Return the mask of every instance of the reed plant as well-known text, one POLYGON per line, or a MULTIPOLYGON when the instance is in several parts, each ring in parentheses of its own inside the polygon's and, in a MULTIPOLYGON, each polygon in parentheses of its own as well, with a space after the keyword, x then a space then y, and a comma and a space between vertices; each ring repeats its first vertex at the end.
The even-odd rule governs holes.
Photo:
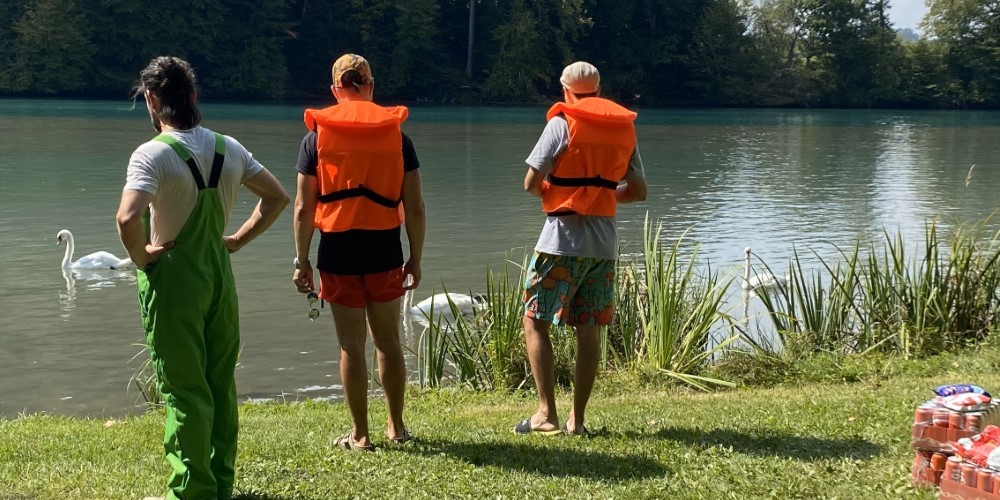
POLYGON ((926 226, 922 245, 911 258, 902 234, 892 235, 883 230, 883 240, 869 243, 863 257, 860 239, 848 253, 838 249, 840 259, 830 262, 816 255, 821 265, 821 270, 805 271, 797 251, 792 254, 790 285, 758 292, 781 347, 794 356, 811 352, 858 353, 878 352, 913 357, 920 357, 975 344, 983 340, 995 326, 1000 305, 1000 247, 997 234, 986 231, 988 219, 970 227, 958 225, 945 241, 940 237, 937 222, 931 221, 926 226))
MULTIPOLYGON (((730 316, 721 311, 723 300, 732 281, 724 281, 711 268, 705 276, 697 273, 697 249, 681 261, 680 240, 668 247, 661 242, 662 224, 653 225, 647 215, 642 255, 619 259, 616 278, 615 321, 602 333, 603 362, 605 369, 624 369, 642 363, 686 384, 704 389, 711 385, 732 385, 725 381, 699 375, 711 359, 738 338, 730 316)), ((527 273, 526 255, 520 264, 506 258, 502 271, 488 271, 484 314, 470 318, 461 315, 454 304, 450 304, 456 320, 452 323, 432 323, 421 339, 418 360, 418 376, 420 385, 436 387, 448 380, 471 389, 517 388, 531 379, 523 339, 523 286, 527 273)), ((555 359, 557 380, 567 383, 571 380, 575 346, 569 327, 553 327, 550 331, 555 359)))
MULTIPOLYGON (((526 277, 527 255, 518 263, 508 258, 498 272, 488 268, 486 278, 487 287, 482 297, 483 303, 480 311, 471 316, 464 315, 449 297, 448 304, 454 319, 445 320, 431 309, 427 315, 431 322, 421 335, 417 354, 418 384, 422 387, 439 387, 446 384, 456 385, 475 390, 489 390, 521 387, 529 380, 530 375, 523 337, 523 282, 526 277)), ((554 328, 550 332, 557 355, 556 364, 558 379, 568 380, 566 373, 574 353, 571 347, 564 345, 569 340, 562 328, 554 328)))
POLYGON ((129 362, 133 362, 142 357, 143 361, 131 376, 126 391, 130 388, 134 386, 139 392, 144 404, 151 408, 162 406, 164 402, 162 395, 159 390, 158 379, 146 346, 142 344, 134 344, 143 348, 131 358, 129 362))
MULTIPOLYGON (((419 336, 416 352, 417 378, 418 384, 421 388, 440 387, 446 376, 447 358, 447 336, 441 327, 440 322, 432 327, 425 328, 419 336)), ((429 317, 433 318, 434 307, 432 303, 429 317)))
POLYGON ((643 352, 644 337, 640 321, 640 308, 648 299, 645 287, 641 282, 643 279, 642 264, 633 257, 624 257, 620 251, 616 270, 615 315, 612 322, 602 336, 602 364, 607 369, 624 368, 636 362, 643 352))
POLYGON ((728 381, 699 375, 708 361, 739 338, 731 317, 723 312, 722 303, 733 280, 723 281, 716 272, 709 271, 700 277, 695 271, 697 264, 697 246, 684 261, 680 251, 683 235, 668 247, 661 239, 663 228, 662 223, 653 224, 647 213, 644 225, 642 267, 625 267, 629 274, 620 281, 628 286, 632 282, 637 283, 631 291, 637 291, 635 309, 638 313, 638 330, 634 337, 639 339, 639 359, 680 382, 702 389, 712 385, 732 386, 728 381), (715 331, 723 332, 720 338, 712 338, 715 331))
MULTIPOLYGON (((805 269, 799 251, 795 248, 789 264, 789 273, 787 281, 778 281, 775 286, 745 292, 759 297, 774 328, 774 336, 780 351, 793 357, 817 351, 834 352, 845 351, 845 346, 853 345, 858 318, 858 309, 855 299, 860 284, 859 243, 848 254, 837 248, 844 261, 828 262, 813 251, 822 269, 805 269)), ((768 351, 774 354, 774 344, 767 344, 768 351)), ((772 274, 766 263, 760 262, 772 274)))

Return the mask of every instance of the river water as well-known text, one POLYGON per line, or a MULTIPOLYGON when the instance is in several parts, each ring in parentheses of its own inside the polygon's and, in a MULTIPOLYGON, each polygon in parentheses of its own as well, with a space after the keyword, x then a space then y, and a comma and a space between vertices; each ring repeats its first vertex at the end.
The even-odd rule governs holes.
MULTIPOLYGON (((776 110, 650 110, 639 110, 638 138, 649 186, 648 201, 619 208, 620 239, 639 247, 645 213, 664 224, 664 238, 671 241, 685 233, 686 249, 698 245, 700 261, 728 275, 741 274, 745 246, 781 273, 793 249, 828 256, 856 241, 901 232, 916 245, 927 221, 935 218, 947 227, 962 221, 980 221, 998 208, 1000 113, 776 110)), ((76 235, 77 257, 101 249, 123 254, 113 223, 130 151, 153 135, 144 107, 124 101, 0 100, 0 416, 14 416, 23 411, 96 416, 136 411, 138 392, 128 388, 130 376, 141 364, 142 339, 133 273, 64 274, 59 268, 64 248, 56 245, 55 233, 66 227, 76 235)), ((543 221, 537 200, 522 192, 524 162, 544 124, 544 108, 413 108, 404 129, 412 137, 418 154, 428 214, 428 230, 419 300, 445 283, 450 291, 483 290, 488 265, 501 263, 509 251, 516 261, 533 244, 543 221)), ((243 346, 237 374, 241 399, 338 396, 338 350, 328 309, 315 323, 307 320, 307 303, 290 284, 292 256, 291 210, 286 210, 275 227, 233 258, 240 298, 243 346)), ((294 165, 304 129, 301 105, 207 104, 201 107, 208 127, 237 138, 294 193, 294 165)), ((243 191, 231 220, 233 227, 243 221, 254 205, 249 193, 243 191)))

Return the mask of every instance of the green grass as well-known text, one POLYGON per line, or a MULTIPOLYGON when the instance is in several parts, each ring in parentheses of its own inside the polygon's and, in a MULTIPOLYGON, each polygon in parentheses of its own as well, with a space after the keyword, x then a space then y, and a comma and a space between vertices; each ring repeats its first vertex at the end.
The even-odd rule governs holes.
MULTIPOLYGON (((534 411, 535 399, 530 393, 410 390, 406 422, 418 441, 401 448, 385 448, 371 455, 331 450, 329 440, 348 428, 348 412, 342 403, 243 405, 237 488, 248 498, 458 498, 462 497, 731 498, 937 498, 933 492, 909 486, 909 427, 914 406, 930 397, 933 386, 969 380, 988 388, 1000 387, 1000 356, 993 350, 930 359, 926 362, 873 359, 850 369, 831 361, 805 361, 815 377, 835 380, 843 373, 858 373, 854 383, 800 383, 768 388, 699 393, 662 384, 670 378, 658 372, 629 371, 601 378, 587 416, 593 438, 515 436, 509 431, 515 422, 534 411)), ((112 421, 43 416, 31 416, 0 422, 0 498, 134 498, 162 492, 167 467, 161 453, 162 412, 112 421)), ((384 405, 374 401, 372 423, 385 421, 384 405)), ((568 393, 559 394, 561 417, 568 411, 568 393)), ((375 438, 377 445, 386 443, 380 432, 375 438)))

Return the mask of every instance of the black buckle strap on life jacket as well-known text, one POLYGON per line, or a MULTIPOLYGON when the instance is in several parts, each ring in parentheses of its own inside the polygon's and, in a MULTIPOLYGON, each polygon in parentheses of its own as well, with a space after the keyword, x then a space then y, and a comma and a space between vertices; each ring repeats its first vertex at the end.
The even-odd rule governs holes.
POLYGON ((547 216, 554 217, 566 216, 570 215, 574 215, 578 214, 577 212, 570 210, 563 210, 561 211, 549 212, 548 211, 547 216))
POLYGON ((617 189, 618 183, 614 181, 599 177, 601 176, 568 178, 549 175, 547 180, 553 185, 563 187, 599 187, 609 189, 617 189))
POLYGON ((366 187, 362 184, 354 188, 350 188, 332 192, 318 197, 317 200, 322 203, 330 203, 353 197, 365 197, 377 204, 389 208, 397 208, 402 200, 391 200, 366 187))

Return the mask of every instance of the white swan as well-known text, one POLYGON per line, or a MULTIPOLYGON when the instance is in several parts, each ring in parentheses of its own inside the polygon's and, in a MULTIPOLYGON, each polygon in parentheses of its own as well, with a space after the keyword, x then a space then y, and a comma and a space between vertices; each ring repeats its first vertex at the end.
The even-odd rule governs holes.
POLYGON ((404 313, 423 325, 427 326, 439 318, 446 324, 453 324, 456 319, 455 312, 452 308, 452 303, 460 316, 470 317, 485 309, 486 304, 485 298, 481 295, 473 296, 455 293, 440 293, 423 300, 417 304, 413 306, 413 290, 408 290, 405 295, 403 308, 404 313))
POLYGON ((120 259, 111 253, 104 251, 95 252, 80 258, 74 262, 72 259, 75 248, 74 238, 72 234, 69 230, 63 229, 57 233, 57 244, 61 244, 65 241, 67 245, 66 251, 61 266, 64 269, 107 269, 111 270, 126 269, 133 267, 133 262, 129 259, 120 259))
POLYGON ((742 290, 772 289, 779 288, 784 289, 790 280, 790 274, 783 277, 779 276, 775 276, 771 273, 766 271, 759 273, 755 272, 755 276, 749 277, 750 269, 750 260, 751 250, 749 246, 744 249, 745 259, 745 268, 743 277, 742 290))

